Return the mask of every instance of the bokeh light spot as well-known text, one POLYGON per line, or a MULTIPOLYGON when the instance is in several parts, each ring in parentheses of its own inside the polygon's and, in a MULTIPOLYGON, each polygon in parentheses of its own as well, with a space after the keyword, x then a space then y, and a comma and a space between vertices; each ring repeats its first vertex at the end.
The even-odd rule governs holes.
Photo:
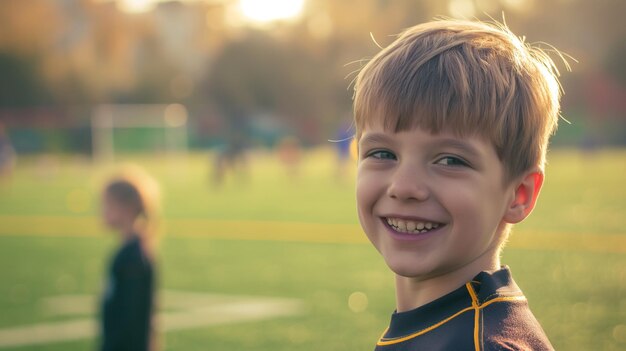
POLYGON ((356 313, 362 312, 366 310, 368 305, 368 298, 366 294, 362 292, 356 291, 358 292, 354 292, 349 296, 348 303, 350 310, 356 313))
POLYGON ((164 112, 164 116, 166 124, 171 127, 180 127, 186 124, 187 120, 187 110, 184 105, 178 104, 171 104, 166 107, 164 112))

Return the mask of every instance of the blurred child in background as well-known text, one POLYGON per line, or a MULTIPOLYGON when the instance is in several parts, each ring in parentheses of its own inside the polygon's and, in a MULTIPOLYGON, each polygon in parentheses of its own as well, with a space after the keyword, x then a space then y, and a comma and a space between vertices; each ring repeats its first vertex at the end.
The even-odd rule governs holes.
POLYGON ((121 245, 111 259, 108 271, 106 287, 103 295, 101 317, 101 351, 111 351, 130 350, 134 351, 155 350, 153 317, 155 301, 155 251, 157 210, 158 206, 157 187, 149 177, 116 177, 105 186, 102 196, 103 205, 102 214, 105 224, 118 233, 121 245))

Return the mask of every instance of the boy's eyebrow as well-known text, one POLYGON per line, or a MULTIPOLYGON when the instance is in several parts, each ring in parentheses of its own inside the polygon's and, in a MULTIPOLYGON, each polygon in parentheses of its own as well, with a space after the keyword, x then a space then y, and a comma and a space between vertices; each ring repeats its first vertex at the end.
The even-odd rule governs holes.
POLYGON ((388 143, 393 139, 388 136, 388 135, 381 133, 366 133, 360 138, 359 143, 360 144, 366 144, 370 143, 374 144, 381 143, 388 143))

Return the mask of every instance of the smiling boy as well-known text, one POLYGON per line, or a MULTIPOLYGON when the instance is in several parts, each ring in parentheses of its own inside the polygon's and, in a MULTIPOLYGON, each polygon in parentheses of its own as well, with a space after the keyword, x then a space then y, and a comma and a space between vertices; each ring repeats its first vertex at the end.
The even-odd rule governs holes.
POLYGON ((500 253, 512 225, 525 219, 533 209, 544 179, 543 172, 548 141, 558 122, 560 91, 554 62, 540 50, 530 47, 503 26, 470 21, 442 20, 419 25, 405 31, 397 40, 374 57, 360 72, 355 83, 354 107, 359 155, 357 182, 357 205, 360 222, 367 236, 396 276, 396 307, 389 326, 377 343, 376 350, 549 350, 553 347, 529 308, 525 297, 512 278, 509 268, 500 264, 500 253))

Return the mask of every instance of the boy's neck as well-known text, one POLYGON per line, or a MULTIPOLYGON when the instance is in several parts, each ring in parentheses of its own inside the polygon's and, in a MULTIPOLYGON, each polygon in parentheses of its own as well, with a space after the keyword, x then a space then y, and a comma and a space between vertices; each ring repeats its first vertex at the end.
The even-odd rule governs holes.
POLYGON ((482 271, 491 271, 500 269, 500 263, 499 256, 495 254, 495 257, 483 257, 472 263, 447 273, 431 277, 421 278, 404 277, 396 274, 396 308, 397 312, 404 312, 415 309, 435 300, 457 289, 473 279, 476 275, 482 271))

